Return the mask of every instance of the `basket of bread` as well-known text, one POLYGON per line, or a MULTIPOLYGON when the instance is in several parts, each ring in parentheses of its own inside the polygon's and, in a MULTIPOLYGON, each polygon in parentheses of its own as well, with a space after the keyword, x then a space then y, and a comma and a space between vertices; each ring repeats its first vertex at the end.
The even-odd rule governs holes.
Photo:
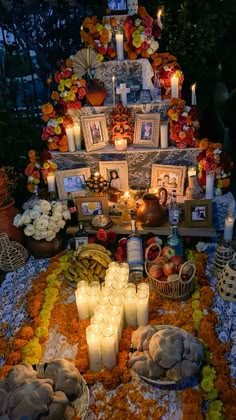
POLYGON ((195 265, 192 260, 185 261, 183 257, 175 254, 175 250, 169 245, 162 247, 157 243, 152 243, 146 248, 145 255, 145 269, 150 285, 158 291, 160 295, 166 298, 179 301, 185 300, 189 298, 194 289, 194 280, 196 269, 195 265), (150 258, 155 255, 154 259, 150 258))

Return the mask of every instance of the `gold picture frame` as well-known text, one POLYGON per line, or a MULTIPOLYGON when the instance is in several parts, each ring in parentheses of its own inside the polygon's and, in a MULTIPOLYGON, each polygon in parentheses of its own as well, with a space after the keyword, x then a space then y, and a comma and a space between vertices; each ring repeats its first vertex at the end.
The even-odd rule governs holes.
POLYGON ((69 192, 71 193, 72 197, 76 197, 81 195, 85 195, 86 187, 85 182, 90 175, 90 168, 86 167, 82 168, 79 168, 68 170, 57 171, 55 175, 56 182, 58 193, 59 198, 62 200, 67 198, 69 192))
POLYGON ((170 194, 173 189, 176 189, 176 195, 184 195, 184 189, 186 174, 186 166, 169 165, 165 165, 153 164, 151 174, 151 188, 165 187, 170 194))
POLYGON ((135 114, 135 118, 134 139, 133 144, 134 147, 147 147, 158 148, 159 146, 160 119, 160 113, 151 113, 149 114, 135 114))
POLYGON ((117 188, 117 189, 122 191, 126 191, 129 189, 128 176, 128 165, 126 161, 99 161, 99 169, 100 173, 109 183, 109 187, 117 188), (115 175, 114 177, 112 176, 115 175))
POLYGON ((185 200, 184 205, 184 209, 185 219, 184 224, 188 227, 211 227, 212 225, 212 200, 208 199, 201 199, 199 200, 185 200))
POLYGON ((81 116, 81 121, 84 139, 86 151, 88 152, 98 150, 103 148, 107 146, 108 140, 108 134, 106 118, 105 114, 95 114, 91 115, 87 115, 81 116))
POLYGON ((99 215, 102 214, 108 216, 108 197, 107 195, 103 196, 97 196, 90 196, 76 197, 77 216, 78 220, 82 221, 87 220, 92 220, 95 215, 99 215))

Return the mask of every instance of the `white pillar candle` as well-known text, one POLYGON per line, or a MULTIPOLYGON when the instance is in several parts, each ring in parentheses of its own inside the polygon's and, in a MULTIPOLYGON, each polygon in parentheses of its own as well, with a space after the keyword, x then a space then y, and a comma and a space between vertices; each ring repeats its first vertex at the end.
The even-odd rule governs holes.
POLYGON ((148 325, 149 317, 149 296, 147 292, 143 290, 139 290, 137 293, 137 326, 143 326, 148 325))
POLYGON ((125 297, 124 301, 124 305, 125 321, 126 325, 132 327, 132 328, 136 328, 137 326, 137 308, 136 295, 134 296, 125 297))
POLYGON ((89 313, 90 319, 93 315, 95 306, 97 306, 99 297, 100 295, 100 286, 99 282, 95 281, 94 281, 90 283, 88 289, 88 299, 89 313))
POLYGON ((115 318, 109 318, 108 321, 112 328, 114 333, 114 347, 115 353, 116 355, 119 351, 119 342, 120 338, 119 333, 119 327, 117 322, 115 318))
POLYGON ((65 129, 66 133, 68 145, 68 148, 69 152, 73 152, 75 151, 75 147, 74 132, 73 127, 68 127, 65 129))
POLYGON ((102 329, 101 340, 102 361, 103 366, 110 370, 114 368, 116 364, 115 343, 115 337, 113 329, 111 325, 107 323, 106 325, 106 322, 102 329))
POLYGON ((196 96, 196 84, 193 84, 191 87, 191 104, 192 106, 197 105, 196 96))
POLYGON ((124 60, 124 56, 123 39, 123 34, 119 33, 118 32, 115 36, 116 41, 116 45, 117 59, 120 60, 124 60))
POLYGON ((89 310, 88 299, 88 295, 86 291, 83 292, 81 289, 77 289, 75 292, 75 296, 77 309, 79 320, 89 319, 89 310))
POLYGON ((149 297, 150 291, 150 287, 148 283, 142 282, 140 283, 138 283, 137 286, 137 293, 141 292, 141 291, 146 293, 149 297))
POLYGON ((225 219, 224 231, 223 238, 226 241, 231 241, 233 236, 233 232, 235 219, 232 215, 228 215, 225 219))
POLYGON ((98 326, 93 324, 90 324, 86 329, 86 339, 88 347, 89 365, 90 370, 97 372, 101 370, 102 366, 102 360, 101 345, 100 330, 98 326))
POLYGON ((80 124, 75 124, 73 128, 74 139, 75 143, 76 150, 80 150, 81 148, 81 141, 82 137, 81 126, 80 124))
POLYGON ((212 171, 206 174, 206 183, 205 198, 208 199, 213 199, 214 195, 214 185, 215 173, 212 171))
POLYGON ((111 320, 115 320, 117 324, 118 328, 118 336, 119 340, 121 339, 123 328, 122 315, 120 310, 117 306, 113 306, 111 305, 109 306, 107 314, 109 319, 111 320))
POLYGON ((179 83, 178 76, 177 78, 174 74, 171 78, 171 98, 177 98, 179 97, 178 86, 178 81, 179 83))
POLYGON ((168 122, 162 122, 160 125, 160 144, 161 148, 168 148, 168 122))
POLYGON ((112 79, 112 102, 114 107, 116 102, 115 98, 116 100, 115 95, 115 86, 116 78, 113 74, 112 79))
POLYGON ((47 177, 48 192, 54 192, 56 191, 56 187, 55 176, 54 174, 49 173, 47 177))
POLYGON ((127 149, 127 139, 122 138, 120 139, 115 139, 115 149, 119 151, 126 151, 127 149))

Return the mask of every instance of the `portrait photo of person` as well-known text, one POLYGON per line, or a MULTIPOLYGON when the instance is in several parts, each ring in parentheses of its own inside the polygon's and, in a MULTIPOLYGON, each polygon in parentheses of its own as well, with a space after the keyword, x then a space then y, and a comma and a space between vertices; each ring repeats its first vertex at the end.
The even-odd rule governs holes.
POLYGON ((96 207, 93 211, 92 215, 93 214, 94 215, 98 215, 102 214, 102 203, 99 201, 95 203, 96 207))
POLYGON ((119 189, 121 188, 121 181, 117 170, 112 170, 110 171, 109 172, 109 187, 119 189))
POLYGON ((64 188, 65 192, 73 192, 77 190, 76 185, 76 177, 65 177, 63 180, 64 188))
POLYGON ((204 206, 192 206, 192 221, 202 221, 206 220, 207 216, 207 208, 204 206))
POLYGON ((153 127, 153 123, 151 122, 143 122, 141 128, 141 140, 151 140, 152 138, 153 127))
POLYGON ((101 132, 100 123, 92 122, 91 121, 90 126, 91 136, 93 144, 96 144, 102 142, 102 136, 101 132))
POLYGON ((82 202, 82 208, 81 206, 82 212, 82 213, 84 216, 88 216, 93 214, 93 210, 92 212, 89 208, 89 204, 88 202, 84 202, 83 204, 82 202))
POLYGON ((75 183, 76 187, 76 191, 86 190, 84 189, 86 188, 84 175, 79 175, 81 176, 76 176, 76 181, 75 183))
POLYGON ((108 0, 107 5, 108 9, 112 10, 110 11, 115 11, 126 10, 127 8, 127 1, 125 0, 108 0))
POLYGON ((163 185, 161 186, 166 187, 170 187, 170 176, 167 174, 166 173, 163 177, 163 185))

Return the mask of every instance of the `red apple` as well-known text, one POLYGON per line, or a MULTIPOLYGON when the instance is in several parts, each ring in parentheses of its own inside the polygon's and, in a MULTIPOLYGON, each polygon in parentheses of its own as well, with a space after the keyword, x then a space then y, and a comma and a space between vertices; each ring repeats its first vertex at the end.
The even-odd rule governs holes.
POLYGON ((154 261, 154 264, 162 266, 166 263, 168 262, 168 258, 166 257, 161 256, 157 256, 154 261))
POLYGON ((153 277, 157 279, 161 278, 163 275, 163 270, 161 266, 153 265, 152 265, 149 271, 149 274, 153 277))
POLYGON ((171 257, 170 260, 172 262, 178 267, 179 265, 184 263, 184 261, 183 257, 176 255, 175 255, 171 257))
POLYGON ((175 251, 173 247, 172 249, 172 247, 167 245, 168 246, 165 246, 162 250, 162 256, 164 256, 168 258, 169 261, 171 257, 175 255, 175 251))
POLYGON ((175 274, 177 270, 177 269, 176 265, 172 262, 168 262, 164 264, 163 269, 164 274, 168 277, 171 274, 175 274))

